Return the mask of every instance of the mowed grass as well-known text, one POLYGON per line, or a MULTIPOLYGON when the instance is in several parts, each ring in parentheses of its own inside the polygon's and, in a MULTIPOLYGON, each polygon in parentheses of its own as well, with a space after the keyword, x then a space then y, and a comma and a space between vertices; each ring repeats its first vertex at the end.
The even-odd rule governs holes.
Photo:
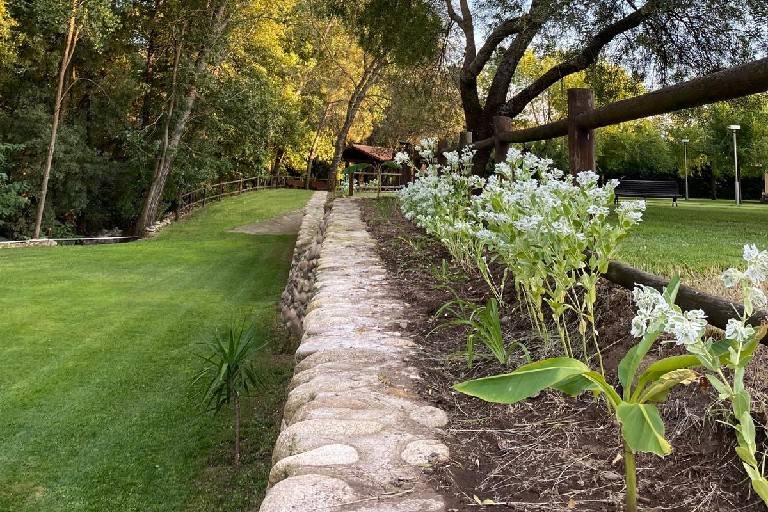
POLYGON ((257 236, 226 232, 232 228, 301 208, 310 197, 309 191, 258 191, 211 205, 168 228, 155 239, 124 245, 0 250, 0 511, 147 511, 246 510, 254 506, 262 492, 284 383, 290 371, 289 358, 264 360, 265 388, 247 414, 245 467, 238 473, 229 468, 231 433, 230 416, 205 414, 190 392, 189 382, 199 366, 199 344, 235 319, 254 318, 263 337, 274 336, 275 306, 287 278, 295 236, 257 236))
POLYGON ((672 200, 650 200, 643 221, 623 244, 620 253, 619 259, 639 268, 664 276, 681 275, 684 283, 712 293, 726 294, 718 276, 729 267, 743 265, 742 252, 744 243, 755 243, 762 249, 768 249, 768 204, 747 203, 737 207, 732 201, 692 200, 688 201, 680 200, 677 207, 672 207, 672 200))

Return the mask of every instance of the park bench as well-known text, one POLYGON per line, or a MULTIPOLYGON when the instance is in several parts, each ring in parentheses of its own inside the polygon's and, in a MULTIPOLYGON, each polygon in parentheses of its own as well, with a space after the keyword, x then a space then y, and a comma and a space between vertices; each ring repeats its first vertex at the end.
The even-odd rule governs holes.
POLYGON ((662 180, 621 180, 615 190, 615 198, 614 202, 618 205, 620 197, 664 198, 672 198, 674 206, 677 206, 677 198, 680 197, 679 185, 676 181, 670 180, 660 181, 662 180))

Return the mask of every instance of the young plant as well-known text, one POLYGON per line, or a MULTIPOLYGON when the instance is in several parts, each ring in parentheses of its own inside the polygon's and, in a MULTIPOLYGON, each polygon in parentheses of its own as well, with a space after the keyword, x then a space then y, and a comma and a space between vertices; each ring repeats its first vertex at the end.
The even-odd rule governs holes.
MULTIPOLYGON (((745 372, 759 343, 768 334, 768 325, 763 325, 756 329, 747 323, 756 308, 764 308, 768 302, 761 288, 768 277, 768 251, 760 251, 753 245, 745 245, 744 258, 748 268, 743 271, 733 268, 728 269, 723 276, 724 285, 730 288, 736 287, 740 289, 744 305, 743 311, 739 318, 733 318, 728 321, 724 340, 716 342, 710 338, 704 339, 704 329, 688 329, 682 315, 690 316, 693 312, 682 313, 678 307, 673 307, 663 315, 650 315, 647 321, 659 322, 659 316, 666 316, 667 330, 676 336, 679 343, 683 344, 690 355, 678 358, 680 366, 703 367, 706 377, 718 393, 719 400, 730 402, 737 442, 736 452, 741 460, 755 492, 768 506, 768 480, 765 476, 762 464, 757 455, 756 431, 751 411, 751 397, 744 383, 745 372)), ((644 323, 638 323, 638 329, 643 328, 644 323)))
MULTIPOLYGON (((436 315, 450 314, 453 318, 445 325, 469 327, 466 350, 468 367, 473 367, 475 355, 475 346, 478 341, 485 345, 500 364, 505 365, 509 362, 510 351, 503 338, 500 316, 499 304, 496 299, 490 298, 484 306, 475 304, 461 299, 456 299, 445 304, 437 311, 436 315)), ((528 350, 522 343, 514 342, 514 344, 522 350, 528 360, 530 359, 528 350)))
MULTIPOLYGON (((665 401, 670 390, 677 385, 686 385, 697 381, 698 375, 688 367, 682 368, 678 357, 665 358, 650 365, 643 371, 639 372, 642 362, 665 328, 664 316, 657 320, 646 324, 641 341, 627 352, 619 366, 619 379, 622 385, 622 393, 607 382, 601 373, 594 371, 582 361, 566 357, 548 359, 524 365, 511 373, 479 379, 458 384, 453 387, 460 392, 494 403, 512 404, 534 396, 546 389, 554 389, 575 397, 588 390, 603 395, 619 423, 624 447, 625 476, 627 489, 626 496, 626 508, 628 512, 636 512, 638 497, 635 455, 641 452, 652 453, 663 457, 671 453, 672 448, 665 437, 665 427, 655 404, 665 401)), ((655 303, 638 304, 643 308, 642 313, 669 310, 669 305, 673 303, 679 287, 679 279, 675 278, 655 303)), ((692 316, 692 321, 697 327, 700 321, 692 316)), ((636 297, 641 297, 640 292, 636 292, 636 297)))
POLYGON ((193 386, 201 383, 205 385, 202 400, 207 409, 217 413, 227 406, 232 406, 234 415, 235 442, 233 460, 235 467, 240 467, 241 451, 240 446, 241 414, 241 399, 260 384, 254 364, 255 355, 267 345, 256 337, 253 326, 245 328, 244 324, 235 324, 216 334, 206 345, 207 353, 200 356, 204 364, 193 380, 193 386))

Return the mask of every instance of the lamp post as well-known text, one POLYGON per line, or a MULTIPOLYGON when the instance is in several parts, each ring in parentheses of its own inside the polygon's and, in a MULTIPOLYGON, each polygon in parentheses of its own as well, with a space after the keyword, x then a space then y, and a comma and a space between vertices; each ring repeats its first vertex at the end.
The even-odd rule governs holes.
POLYGON ((728 129, 732 131, 733 137, 734 159, 734 168, 735 180, 734 184, 735 188, 735 201, 737 206, 741 204, 741 198, 739 170, 738 163, 737 140, 737 131, 741 129, 740 125, 733 124, 735 125, 729 125, 728 129))
POLYGON ((684 146, 684 161, 685 183, 685 201, 689 200, 688 170, 687 149, 687 146, 690 140, 686 138, 681 141, 684 146))

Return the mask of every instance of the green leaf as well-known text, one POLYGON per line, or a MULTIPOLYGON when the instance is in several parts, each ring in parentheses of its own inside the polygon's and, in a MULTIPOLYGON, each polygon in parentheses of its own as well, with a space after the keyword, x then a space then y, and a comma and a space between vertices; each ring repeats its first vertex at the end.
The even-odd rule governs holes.
POLYGON ((627 397, 631 390, 635 375, 641 363, 656 340, 660 336, 663 326, 656 322, 650 326, 648 331, 639 343, 630 349, 621 361, 618 368, 618 376, 627 397))
POLYGON ((706 376, 711 385, 717 390, 719 394, 719 398, 722 400, 727 398, 731 395, 731 391, 727 387, 727 386, 714 375, 707 374, 706 376))
POLYGON ((638 379, 637 387, 633 395, 633 400, 642 391, 647 383, 655 381, 668 372, 685 368, 695 368, 701 366, 701 363, 695 355, 681 355, 668 357, 655 362, 648 366, 638 379))
POLYGON ((607 383, 603 375, 593 371, 589 371, 583 375, 597 385, 599 389, 605 393, 614 408, 618 408, 619 404, 622 403, 622 399, 617 392, 614 387, 607 383))
POLYGON ((660 402, 666 400, 668 394, 671 389, 678 385, 688 385, 698 380, 699 375, 691 369, 681 368, 682 369, 673 370, 662 375, 656 380, 652 382, 645 392, 641 395, 638 401, 639 403, 652 402, 660 402))
POLYGON ((600 391, 601 389, 599 385, 583 375, 575 375, 564 380, 552 386, 553 388, 570 396, 575 397, 587 391, 600 391))
POLYGON ((755 467, 752 467, 747 464, 743 464, 750 478, 753 488, 767 506, 768 504, 768 482, 755 467))
POLYGON ((671 305, 675 303, 678 292, 680 287, 681 279, 679 275, 674 275, 663 291, 663 296, 667 303, 671 305))
POLYGON ((457 384, 454 387, 457 391, 489 402, 511 404, 536 395, 545 389, 553 386, 573 376, 590 372, 589 366, 575 359, 562 357, 544 360, 524 365, 511 373, 478 379, 457 384))
POLYGON ((642 452, 653 453, 660 456, 665 456, 672 452, 671 446, 664 436, 665 430, 663 422, 655 405, 649 404, 641 404, 622 402, 617 409, 617 415, 622 425, 622 436, 633 453, 642 452))

